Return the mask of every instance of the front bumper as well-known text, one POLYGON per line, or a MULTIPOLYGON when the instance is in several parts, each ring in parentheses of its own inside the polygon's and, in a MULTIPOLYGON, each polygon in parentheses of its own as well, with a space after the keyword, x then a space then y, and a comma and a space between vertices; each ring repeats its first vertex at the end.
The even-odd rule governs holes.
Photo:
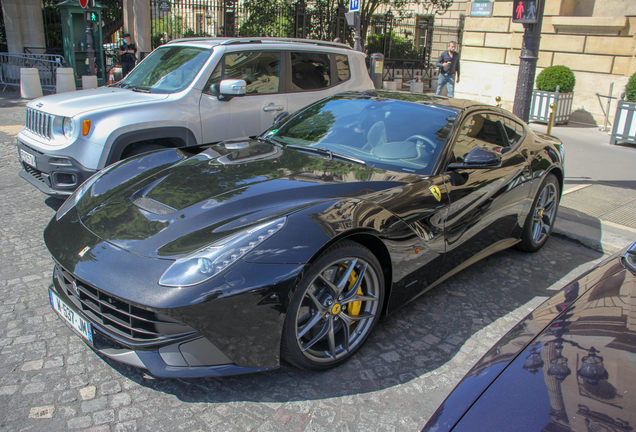
POLYGON ((144 314, 140 314, 141 309, 99 291, 76 279, 57 265, 54 270, 53 284, 49 289, 77 314, 90 324, 93 338, 92 343, 83 339, 94 351, 116 361, 146 370, 154 376, 172 378, 186 378, 235 375, 275 369, 279 365, 250 367, 236 365, 210 341, 193 329, 168 317, 148 311, 144 314), (139 323, 144 319, 151 319, 151 315, 156 321, 154 327, 168 333, 174 332, 175 327, 180 327, 175 334, 145 334, 146 339, 135 337, 134 332, 143 332, 149 328, 139 323), (121 328, 132 328, 133 338, 122 337, 121 328), (125 311, 131 318, 126 322, 125 311))
POLYGON ((48 195, 65 198, 72 194, 75 189, 96 172, 96 170, 87 169, 76 160, 67 156, 52 155, 44 153, 28 146, 18 139, 17 145, 19 159, 23 169, 18 175, 24 179, 44 193, 48 195), (34 158, 35 166, 25 162, 21 152, 26 152, 34 158))
POLYGON ((51 290, 69 307, 92 326, 94 335, 91 347, 98 352, 120 362, 147 369, 151 374, 162 377, 195 377, 239 374, 277 368, 280 364, 280 343, 288 296, 304 266, 300 264, 261 264, 239 261, 224 273, 202 284, 186 288, 171 288, 160 286, 157 282, 173 261, 140 256, 121 249, 96 236, 82 225, 74 209, 58 220, 53 219, 44 232, 44 241, 56 264, 51 290))

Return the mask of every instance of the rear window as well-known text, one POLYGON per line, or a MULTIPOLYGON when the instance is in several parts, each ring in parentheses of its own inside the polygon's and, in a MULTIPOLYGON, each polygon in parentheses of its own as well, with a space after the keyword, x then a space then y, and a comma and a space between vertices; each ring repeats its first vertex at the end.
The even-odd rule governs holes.
POLYGON ((291 57, 292 91, 297 91, 320 90, 331 86, 330 54, 326 54, 311 52, 292 52, 291 57))
POLYGON ((336 63, 336 67, 337 71, 338 83, 340 83, 349 80, 351 75, 350 70, 348 59, 347 55, 335 55, 336 63))

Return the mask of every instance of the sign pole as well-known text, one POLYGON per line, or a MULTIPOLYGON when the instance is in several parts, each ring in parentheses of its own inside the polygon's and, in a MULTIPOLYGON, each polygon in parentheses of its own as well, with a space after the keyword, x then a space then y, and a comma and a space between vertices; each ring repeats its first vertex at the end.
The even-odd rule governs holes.
MULTIPOLYGON (((95 52, 93 47, 92 34, 92 21, 88 20, 88 15, 91 11, 87 9, 84 13, 84 19, 86 23, 86 36, 87 48, 86 52, 88 63, 88 75, 91 76, 96 75, 94 70, 95 66, 94 60, 95 52)), ((85 2, 81 2, 82 7, 86 9, 89 5, 94 7, 94 0, 89 0, 85 2)))
POLYGON ((525 29, 522 44, 516 90, 513 109, 513 113, 527 123, 529 119, 530 107, 535 76, 537 59, 538 59, 544 4, 544 0, 516 0, 513 2, 512 21, 523 24, 525 29))
POLYGON ((354 25, 355 27, 354 46, 354 50, 363 52, 364 48, 361 40, 360 27, 361 21, 359 8, 360 4, 360 0, 350 0, 349 11, 346 15, 347 21, 349 25, 354 25))

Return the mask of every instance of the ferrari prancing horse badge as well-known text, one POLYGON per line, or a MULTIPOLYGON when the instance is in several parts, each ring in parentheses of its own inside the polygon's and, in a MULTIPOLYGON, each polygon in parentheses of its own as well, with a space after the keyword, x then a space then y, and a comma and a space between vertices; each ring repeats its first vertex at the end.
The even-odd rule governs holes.
POLYGON ((440 189, 436 186, 431 186, 429 189, 437 200, 439 203, 441 200, 441 193, 440 189))

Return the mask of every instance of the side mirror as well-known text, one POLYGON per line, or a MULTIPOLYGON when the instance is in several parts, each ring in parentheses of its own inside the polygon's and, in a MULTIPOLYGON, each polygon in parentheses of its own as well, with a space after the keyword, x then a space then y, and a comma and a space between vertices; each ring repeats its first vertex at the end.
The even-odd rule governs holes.
POLYGON ((246 93, 246 85, 247 85, 245 80, 237 80, 233 79, 231 80, 222 80, 219 85, 219 95, 218 99, 224 101, 228 101, 235 97, 240 96, 244 96, 246 93))
POLYGON ((281 122, 282 121, 290 115, 290 113, 286 111, 277 115, 274 119, 273 123, 274 125, 281 122))
POLYGON ((468 169, 491 168, 501 166, 502 158, 500 154, 486 147, 480 147, 474 149, 468 153, 463 163, 454 163, 449 165, 448 168, 452 170, 459 169, 468 169))

